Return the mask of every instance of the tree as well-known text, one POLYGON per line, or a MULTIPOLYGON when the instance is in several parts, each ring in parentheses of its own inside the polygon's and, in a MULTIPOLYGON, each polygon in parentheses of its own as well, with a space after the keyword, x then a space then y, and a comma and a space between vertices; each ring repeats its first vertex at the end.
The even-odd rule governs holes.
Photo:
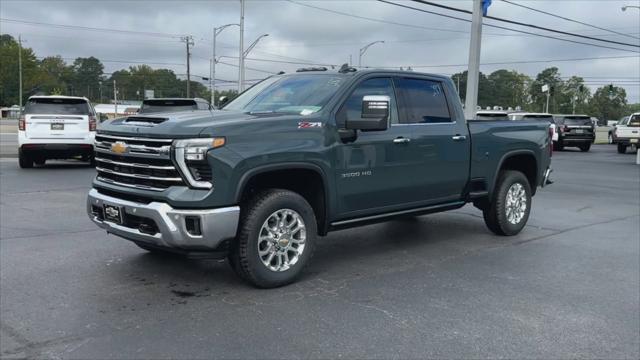
POLYGON ((90 57, 88 58, 77 58, 72 65, 73 72, 74 72, 72 84, 70 91, 73 95, 79 96, 83 95, 90 99, 94 100, 99 97, 100 88, 100 82, 102 79, 104 68, 103 64, 96 57, 90 57))
POLYGON ((42 72, 42 82, 40 85, 40 91, 44 94, 65 94, 68 87, 72 81, 74 76, 73 69, 65 63, 63 59, 59 56, 50 56, 52 57, 47 57, 41 60, 39 64, 42 72))
POLYGON ((628 115, 625 110, 627 106, 626 91, 622 88, 611 85, 607 85, 597 89, 590 101, 590 115, 594 116, 603 121, 610 120, 616 120, 623 116, 628 115))
MULTIPOLYGON (((491 87, 487 78, 488 77, 481 72, 479 74, 479 85, 478 106, 483 107, 497 105, 492 101, 491 87)), ((468 71, 463 71, 465 72, 455 74, 451 77, 455 85, 458 89, 460 99, 464 104, 466 97, 467 75, 468 71)))
MULTIPOLYGON (((18 55, 20 50, 18 42, 12 36, 4 34, 0 36, 0 105, 5 106, 10 106, 19 103, 19 70, 18 55)), ((29 96, 38 93, 43 77, 34 53, 32 49, 22 47, 21 52, 22 62, 23 104, 29 96)))
POLYGON ((535 80, 531 84, 529 91, 532 102, 531 106, 533 111, 542 111, 546 103, 547 94, 542 92, 542 86, 547 84, 550 88, 551 94, 549 109, 550 112, 558 112, 558 107, 556 103, 557 99, 556 94, 562 94, 563 83, 558 68, 554 67, 544 69, 544 70, 537 75, 535 80))
POLYGON ((584 85, 584 81, 583 77, 573 76, 567 80, 561 88, 560 93, 556 92, 558 95, 558 112, 563 113, 589 113, 589 107, 588 103, 590 98, 590 90, 584 85))
POLYGON ((529 104, 529 97, 528 90, 532 81, 527 75, 512 71, 502 69, 492 73, 487 77, 489 90, 494 104, 506 108, 510 107, 515 108, 519 106, 523 108, 529 104))

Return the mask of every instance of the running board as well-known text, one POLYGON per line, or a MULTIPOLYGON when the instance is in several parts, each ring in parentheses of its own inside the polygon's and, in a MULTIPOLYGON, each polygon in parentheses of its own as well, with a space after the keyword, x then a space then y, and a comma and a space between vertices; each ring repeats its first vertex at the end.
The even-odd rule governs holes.
POLYGON ((398 217, 413 215, 421 215, 457 209, 465 205, 467 202, 461 201, 418 208, 406 210, 398 211, 375 215, 339 221, 331 223, 331 228, 335 230, 345 228, 386 221, 398 217))

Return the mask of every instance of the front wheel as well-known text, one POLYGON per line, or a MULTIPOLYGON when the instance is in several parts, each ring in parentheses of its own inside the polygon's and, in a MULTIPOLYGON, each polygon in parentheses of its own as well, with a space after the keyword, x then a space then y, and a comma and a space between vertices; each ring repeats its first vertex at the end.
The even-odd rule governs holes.
POLYGON ((271 189, 263 192, 250 199, 243 210, 237 237, 229 256, 230 263, 236 273, 246 281, 260 288, 273 288, 289 284, 296 280, 300 275, 312 256, 314 251, 317 231, 316 219, 312 208, 303 197, 291 191, 285 190, 271 189))
POLYGON ((518 234, 525 226, 529 217, 531 206, 531 188, 527 177, 519 171, 508 170, 500 173, 489 205, 483 212, 485 223, 490 230, 498 235, 509 236, 518 234))
POLYGON ((627 149, 627 146, 623 144, 618 143, 617 146, 617 152, 621 154, 625 154, 627 149))

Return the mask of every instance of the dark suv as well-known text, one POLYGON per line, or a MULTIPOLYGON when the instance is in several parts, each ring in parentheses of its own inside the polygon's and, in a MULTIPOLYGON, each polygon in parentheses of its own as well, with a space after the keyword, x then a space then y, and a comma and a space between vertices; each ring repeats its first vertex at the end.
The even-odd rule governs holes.
POLYGON ((562 150, 566 147, 578 147, 583 152, 588 152, 595 139, 595 132, 594 125, 589 115, 555 115, 553 116, 558 132, 558 140, 554 144, 555 150, 562 150))

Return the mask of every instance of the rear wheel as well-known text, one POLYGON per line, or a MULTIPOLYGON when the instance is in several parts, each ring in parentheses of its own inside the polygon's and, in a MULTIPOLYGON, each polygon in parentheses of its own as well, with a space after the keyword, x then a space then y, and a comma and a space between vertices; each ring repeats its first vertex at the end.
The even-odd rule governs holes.
POLYGON ((579 147, 582 152, 588 152, 590 150, 591 144, 592 143, 583 143, 585 144, 581 144, 579 147))
POLYGON ((490 230, 498 235, 509 236, 517 234, 522 230, 527 223, 531 207, 531 190, 529 182, 526 176, 518 171, 509 170, 501 172, 489 205, 483 212, 485 223, 490 230))
POLYGON ((623 144, 618 143, 617 145, 617 149, 618 153, 623 154, 627 153, 626 152, 627 146, 623 144))
POLYGON ((26 154, 21 150, 19 150, 19 164, 20 168, 32 168, 34 163, 33 158, 30 156, 26 154))
POLYGON ((296 193, 286 190, 279 190, 273 189, 258 194, 248 202, 242 215, 237 237, 229 257, 230 263, 236 273, 245 280, 258 287, 265 288, 273 288, 289 284, 296 280, 309 262, 314 252, 317 229, 315 216, 312 208, 304 198, 296 193))

